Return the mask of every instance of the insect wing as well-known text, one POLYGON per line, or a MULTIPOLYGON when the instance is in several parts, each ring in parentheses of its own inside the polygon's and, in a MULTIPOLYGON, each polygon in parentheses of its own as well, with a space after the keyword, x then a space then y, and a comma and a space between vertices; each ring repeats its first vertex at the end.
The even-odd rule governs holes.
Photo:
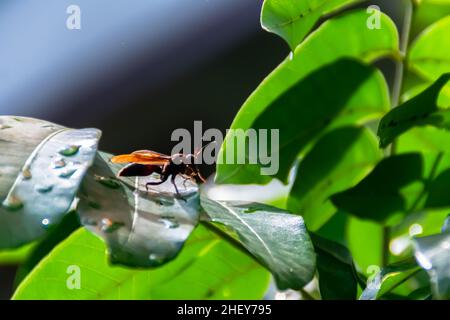
POLYGON ((159 165, 161 166, 166 164, 170 159, 171 158, 161 157, 157 155, 151 155, 145 156, 138 154, 126 154, 122 155, 118 155, 111 158, 111 162, 116 163, 135 163, 145 165, 159 165))

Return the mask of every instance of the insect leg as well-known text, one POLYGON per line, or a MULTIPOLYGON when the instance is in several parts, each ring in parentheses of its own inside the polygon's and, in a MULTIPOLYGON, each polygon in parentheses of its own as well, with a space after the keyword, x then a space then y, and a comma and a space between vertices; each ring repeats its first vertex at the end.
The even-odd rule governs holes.
POLYGON ((173 174, 171 178, 171 182, 174 186, 177 196, 184 201, 186 201, 181 195, 179 192, 178 188, 175 182, 176 174, 173 174))
POLYGON ((146 184, 146 188, 148 192, 148 186, 155 185, 159 185, 163 183, 168 179, 168 175, 161 175, 161 180, 159 181, 151 182, 147 182, 146 184))

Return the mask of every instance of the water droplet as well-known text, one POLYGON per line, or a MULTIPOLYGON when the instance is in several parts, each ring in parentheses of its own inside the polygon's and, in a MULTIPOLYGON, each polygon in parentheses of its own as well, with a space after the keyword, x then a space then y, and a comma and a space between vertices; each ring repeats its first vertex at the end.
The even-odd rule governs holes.
POLYGON ((24 180, 28 180, 32 178, 32 174, 29 168, 24 168, 22 172, 22 176, 24 180))
POLYGON ((389 244, 389 248, 392 254, 396 255, 396 256, 400 255, 411 245, 411 241, 409 237, 407 236, 401 236, 391 240, 389 244))
POLYGON ((41 223, 43 227, 48 227, 50 224, 51 223, 49 219, 47 218, 43 218, 45 219, 42 219, 41 223))
POLYGON ((160 255, 161 254, 152 253, 149 255, 149 259, 152 263, 153 262, 157 264, 162 263, 164 259, 164 256, 160 255))
POLYGON ((91 208, 99 210, 100 208, 101 210, 101 205, 98 203, 92 200, 88 200, 88 204, 91 208))
POLYGON ((169 229, 173 229, 179 227, 179 224, 174 217, 163 217, 157 221, 163 223, 165 227, 169 229))
POLYGON ((101 231, 107 233, 111 233, 117 230, 121 227, 124 226, 124 223, 118 222, 113 222, 111 219, 107 218, 103 218, 101 221, 101 225, 100 227, 101 231))
POLYGON ((59 151, 60 154, 66 156, 72 156, 76 154, 79 150, 81 146, 77 145, 70 145, 59 151))
POLYGON ((113 178, 108 178, 96 175, 95 178, 96 181, 105 186, 112 189, 116 189, 120 188, 120 183, 116 180, 113 178))
POLYGON ((290 267, 289 272, 293 273, 291 272, 294 272, 293 268, 291 268, 290 267))
POLYGON ((417 235, 421 235, 419 234, 423 233, 423 229, 421 225, 416 223, 414 224, 412 224, 409 229, 409 234, 412 238, 413 237, 417 235))
POLYGON ((66 169, 58 175, 60 176, 58 177, 65 178, 69 178, 78 170, 74 169, 66 169))
POLYGON ((12 128, 11 126, 4 124, 0 124, 0 130, 12 128))
POLYGON ((23 207, 23 203, 18 197, 14 196, 9 196, 3 201, 2 205, 9 210, 14 211, 21 209, 23 207))
POLYGON ((52 191, 53 189, 53 185, 49 184, 50 185, 36 185, 35 190, 39 192, 40 193, 47 193, 52 191))
POLYGON ((66 166, 66 163, 64 159, 60 158, 56 160, 53 164, 53 168, 58 169, 58 168, 62 168, 66 166))

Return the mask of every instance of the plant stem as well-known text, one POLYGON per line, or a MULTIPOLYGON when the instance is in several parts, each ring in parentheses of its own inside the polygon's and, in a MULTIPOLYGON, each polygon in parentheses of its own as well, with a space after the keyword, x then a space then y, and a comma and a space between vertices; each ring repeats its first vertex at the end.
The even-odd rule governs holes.
POLYGON ((400 101, 400 97, 403 85, 404 71, 405 68, 404 61, 407 53, 412 20, 413 12, 413 5, 411 0, 404 0, 405 4, 405 12, 402 30, 400 38, 400 53, 401 58, 396 64, 394 83, 391 100, 391 107, 394 108, 398 105, 400 101))
MULTIPOLYGON (((400 59, 396 62, 395 75, 391 99, 391 107, 392 109, 398 106, 400 102, 400 97, 403 87, 405 64, 405 58, 407 54, 413 14, 413 4, 412 0, 404 0, 405 4, 405 10, 402 29, 400 39, 400 59)), ((383 267, 387 265, 389 261, 390 227, 386 226, 383 229, 383 248, 382 261, 383 267)), ((390 152, 390 157, 396 153, 396 141, 394 140, 391 145, 390 152)))

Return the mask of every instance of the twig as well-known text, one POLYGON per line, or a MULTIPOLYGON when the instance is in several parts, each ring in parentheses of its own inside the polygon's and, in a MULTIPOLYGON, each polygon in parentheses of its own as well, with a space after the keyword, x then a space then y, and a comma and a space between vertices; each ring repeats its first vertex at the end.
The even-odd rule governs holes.
MULTIPOLYGON (((410 33, 413 14, 413 4, 412 0, 404 0, 405 4, 405 11, 402 30, 400 40, 400 47, 401 59, 396 62, 395 76, 391 99, 391 108, 394 108, 398 106, 400 102, 400 96, 403 88, 403 84, 405 65, 405 58, 407 53, 409 42, 410 33)), ((382 261, 383 267, 387 265, 389 261, 390 227, 386 226, 383 229, 383 250, 382 261)), ((390 157, 396 153, 396 141, 394 140, 391 145, 390 152, 390 157)))

